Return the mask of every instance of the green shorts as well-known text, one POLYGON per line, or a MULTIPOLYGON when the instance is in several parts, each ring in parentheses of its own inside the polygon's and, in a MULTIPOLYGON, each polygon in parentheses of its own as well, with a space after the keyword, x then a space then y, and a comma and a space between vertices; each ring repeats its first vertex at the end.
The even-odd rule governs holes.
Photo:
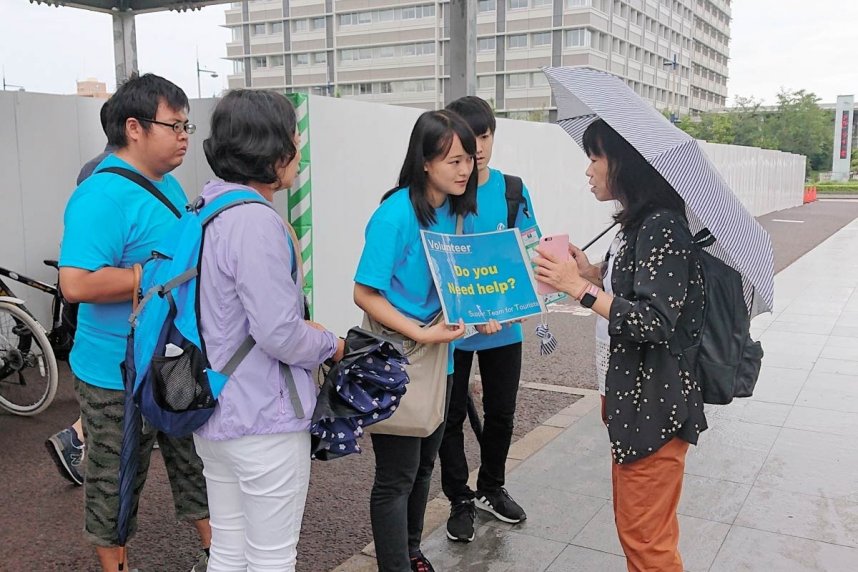
MULTIPOLYGON (((96 546, 118 546, 117 525, 119 506, 119 473, 124 411, 124 392, 96 387, 75 378, 74 383, 79 399, 86 446, 85 465, 85 537, 96 546)), ((171 438, 159 432, 151 431, 140 434, 139 465, 135 481, 128 538, 136 531, 137 504, 146 479, 154 443, 157 438, 169 478, 177 519, 193 521, 208 518, 207 496, 202 462, 195 450, 192 436, 181 438, 171 438)))

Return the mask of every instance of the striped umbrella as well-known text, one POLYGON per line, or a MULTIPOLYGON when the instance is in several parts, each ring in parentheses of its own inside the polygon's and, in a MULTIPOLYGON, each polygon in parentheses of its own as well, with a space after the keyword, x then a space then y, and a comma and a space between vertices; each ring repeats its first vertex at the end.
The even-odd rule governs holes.
POLYGON ((673 125, 648 102, 642 99, 619 78, 605 72, 587 68, 564 68, 550 67, 543 69, 550 83, 558 111, 558 124, 581 146, 584 130, 596 119, 602 119, 624 138, 667 180, 686 202, 688 219, 693 234, 706 227, 717 240, 708 250, 742 275, 746 301, 752 316, 773 310, 773 252, 769 235, 745 208, 704 153, 697 141, 673 125))

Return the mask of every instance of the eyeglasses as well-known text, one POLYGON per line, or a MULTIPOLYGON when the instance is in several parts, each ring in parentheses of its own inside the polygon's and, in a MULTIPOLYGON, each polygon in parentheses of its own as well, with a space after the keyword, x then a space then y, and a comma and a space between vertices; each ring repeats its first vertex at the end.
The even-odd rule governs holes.
POLYGON ((189 122, 184 122, 168 123, 146 118, 136 118, 137 120, 159 125, 170 127, 174 133, 179 134, 184 132, 190 135, 194 133, 196 129, 196 125, 189 122))

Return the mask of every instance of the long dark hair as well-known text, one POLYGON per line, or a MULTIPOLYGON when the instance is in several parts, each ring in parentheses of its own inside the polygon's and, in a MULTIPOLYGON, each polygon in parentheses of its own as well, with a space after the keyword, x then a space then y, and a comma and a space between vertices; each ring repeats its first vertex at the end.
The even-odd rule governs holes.
POLYGON ((666 209, 676 212, 685 219, 685 202, 673 188, 638 151, 603 120, 599 119, 589 125, 583 136, 583 147, 588 156, 603 157, 608 161, 607 185, 614 198, 620 202, 622 209, 613 217, 624 229, 633 228, 640 224, 647 215, 658 209, 666 209))
MULTIPOLYGON (((458 136, 466 153, 472 156, 476 154, 476 139, 473 132, 465 121, 457 114, 447 110, 425 112, 421 114, 414 126, 396 187, 387 192, 382 198, 381 203, 401 188, 409 187, 409 197, 420 225, 427 228, 436 221, 435 210, 427 198, 427 190, 428 178, 424 168, 425 163, 447 155, 454 139, 454 135, 458 136)), ((465 193, 460 196, 451 195, 448 200, 450 212, 456 215, 464 215, 476 212, 477 169, 474 168, 468 181, 465 193)))

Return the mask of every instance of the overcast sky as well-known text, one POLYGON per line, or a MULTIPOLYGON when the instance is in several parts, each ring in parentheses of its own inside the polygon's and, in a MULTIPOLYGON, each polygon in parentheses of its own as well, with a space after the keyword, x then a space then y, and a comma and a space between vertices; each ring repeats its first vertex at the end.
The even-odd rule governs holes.
MULTIPOLYGON (((752 96, 772 104, 780 87, 813 91, 825 102, 833 102, 838 94, 858 94, 858 66, 854 56, 858 15, 858 0, 733 0, 728 91, 731 104, 735 95, 752 96)), ((31 4, 26 0, 0 0, 0 64, 5 70, 7 83, 23 85, 29 91, 56 93, 74 93, 76 80, 94 77, 107 82, 110 90, 114 88, 111 16, 69 8, 56 8, 31 4)), ((223 59, 229 34, 223 27, 225 6, 212 6, 196 12, 145 14, 137 17, 138 60, 141 71, 152 71, 175 81, 192 97, 197 96, 195 51, 198 50, 201 67, 216 71, 221 75, 215 79, 204 74, 201 79, 203 96, 210 96, 226 87, 226 77, 232 70, 231 63, 223 59)))

